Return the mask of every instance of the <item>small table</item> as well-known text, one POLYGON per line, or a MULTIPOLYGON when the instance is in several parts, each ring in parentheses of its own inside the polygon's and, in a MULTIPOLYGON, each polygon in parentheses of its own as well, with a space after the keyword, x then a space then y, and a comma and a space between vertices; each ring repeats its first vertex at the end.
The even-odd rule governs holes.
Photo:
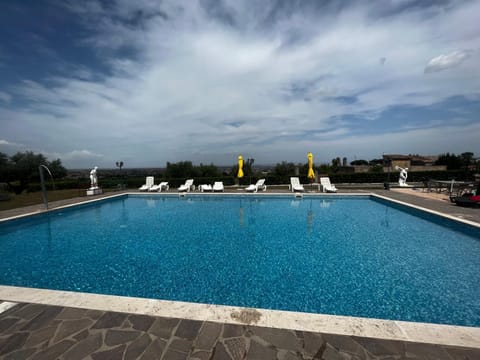
POLYGON ((319 183, 312 183, 309 185, 305 185, 306 190, 310 185, 310 188, 315 187, 317 187, 317 191, 320 192, 322 192, 323 188, 322 190, 322 185, 319 183))

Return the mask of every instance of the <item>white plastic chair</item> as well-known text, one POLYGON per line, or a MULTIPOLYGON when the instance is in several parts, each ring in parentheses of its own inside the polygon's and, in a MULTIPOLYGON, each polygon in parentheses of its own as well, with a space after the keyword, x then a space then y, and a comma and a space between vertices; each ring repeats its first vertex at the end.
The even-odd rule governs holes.
POLYGON ((149 176, 147 177, 146 178, 146 183, 139 188, 138 190, 141 191, 148 191, 153 185, 154 187, 154 178, 153 176, 149 176))
POLYGON ((336 193, 337 191, 337 187, 336 189, 335 185, 331 184, 329 177, 321 177, 320 179, 320 183, 324 192, 336 193))
POLYGON ((192 189, 192 192, 195 188, 193 184, 194 182, 194 180, 193 179, 190 179, 186 180, 185 184, 181 185, 178 189, 179 192, 190 192, 192 189))
POLYGON ((291 182, 290 188, 292 192, 304 192, 305 190, 303 186, 301 184, 298 177, 292 177, 290 178, 291 182))
POLYGON ((267 187, 265 184, 265 179, 259 179, 256 184, 252 184, 245 188, 245 191, 254 192, 258 192, 258 190, 261 190, 266 191, 267 187))

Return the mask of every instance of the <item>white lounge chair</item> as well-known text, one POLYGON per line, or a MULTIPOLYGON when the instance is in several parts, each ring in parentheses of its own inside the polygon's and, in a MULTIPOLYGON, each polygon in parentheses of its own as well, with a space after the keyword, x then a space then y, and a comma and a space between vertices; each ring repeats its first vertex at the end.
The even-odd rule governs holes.
POLYGON ((335 193, 337 192, 337 187, 336 189, 335 185, 331 184, 329 177, 321 177, 320 179, 320 183, 322 187, 322 191, 324 192, 335 193))
POLYGON ((169 188, 168 182, 161 182, 157 185, 153 185, 148 191, 153 192, 155 191, 160 192, 163 190, 168 190, 169 188))
POLYGON ((199 191, 204 192, 211 191, 213 190, 211 185, 209 184, 203 184, 198 186, 199 191))
POLYGON ((259 192, 257 191, 260 190, 266 191, 267 186, 265 184, 265 179, 259 179, 256 184, 252 184, 245 188, 245 191, 255 192, 259 192))
POLYGON ((290 188, 292 192, 304 192, 305 190, 303 186, 301 184, 298 177, 292 177, 290 178, 291 182, 290 188))
POLYGON ((139 188, 138 190, 141 191, 148 191, 154 184, 154 178, 153 176, 150 176, 146 177, 146 183, 139 188))
POLYGON ((215 182, 213 186, 213 190, 214 192, 217 191, 222 192, 224 191, 224 187, 223 182, 219 181, 220 182, 215 182))
POLYGON ((192 192, 195 188, 194 184, 193 186, 194 181, 193 179, 190 179, 186 180, 185 184, 181 185, 178 189, 179 192, 190 192, 192 189, 192 192))

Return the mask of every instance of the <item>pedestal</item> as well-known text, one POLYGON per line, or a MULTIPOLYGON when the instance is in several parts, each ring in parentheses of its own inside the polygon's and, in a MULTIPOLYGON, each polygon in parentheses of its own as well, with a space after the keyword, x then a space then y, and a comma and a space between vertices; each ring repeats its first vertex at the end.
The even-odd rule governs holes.
POLYGON ((103 193, 102 189, 98 187, 94 188, 90 188, 86 190, 86 194, 87 196, 98 195, 103 193))

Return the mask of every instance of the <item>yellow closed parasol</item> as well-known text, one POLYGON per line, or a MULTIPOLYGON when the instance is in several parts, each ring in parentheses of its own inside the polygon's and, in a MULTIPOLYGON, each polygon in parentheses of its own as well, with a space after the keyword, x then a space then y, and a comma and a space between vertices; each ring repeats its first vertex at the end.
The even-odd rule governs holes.
POLYGON ((243 159, 241 155, 239 155, 238 160, 238 171, 237 176, 238 178, 242 178, 244 176, 243 169, 243 159))
POLYGON ((315 177, 315 174, 313 168, 313 155, 310 151, 307 155, 308 159, 308 173, 307 177, 313 181, 315 177))

